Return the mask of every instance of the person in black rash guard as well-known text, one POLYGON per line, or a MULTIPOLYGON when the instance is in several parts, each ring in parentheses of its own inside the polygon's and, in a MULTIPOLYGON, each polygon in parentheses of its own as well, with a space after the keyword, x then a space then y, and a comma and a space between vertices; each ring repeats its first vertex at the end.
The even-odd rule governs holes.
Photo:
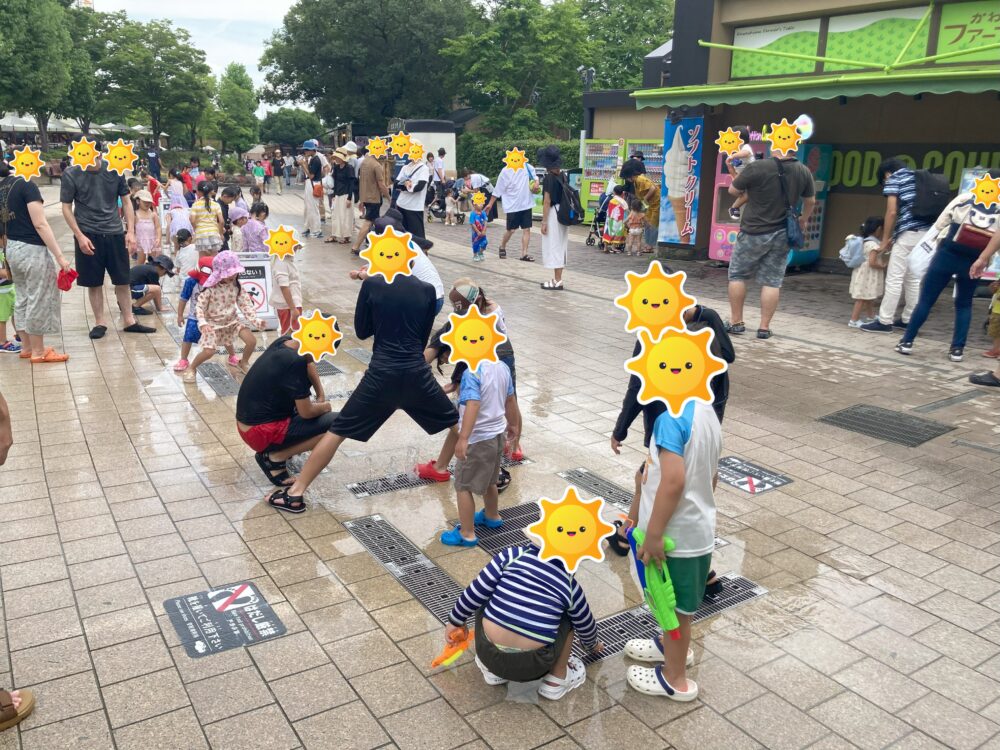
POLYGON ((437 299, 434 287, 412 276, 398 276, 389 284, 380 276, 367 277, 362 284, 356 305, 354 325, 357 338, 361 340, 374 336, 373 355, 367 371, 325 435, 320 439, 293 485, 270 493, 268 503, 281 510, 298 513, 305 510, 303 496, 310 484, 330 462, 345 438, 367 442, 398 409, 402 409, 429 434, 435 434, 458 424, 458 412, 434 377, 429 364, 425 362, 423 353, 433 327, 437 299))
MULTIPOLYGON (((616 455, 620 454, 620 445, 627 438, 628 430, 638 415, 642 412, 644 427, 644 446, 648 449, 655 420, 667 409, 662 402, 656 401, 643 405, 638 402, 638 395, 641 389, 641 381, 636 375, 632 375, 622 404, 622 408, 612 433, 611 448, 616 455)), ((715 334, 712 345, 712 353, 731 364, 735 361, 735 350, 721 318, 715 310, 701 305, 697 305, 683 313, 690 330, 698 330, 705 327, 711 328, 715 334)), ((727 371, 714 376, 710 382, 713 395, 713 408, 721 424, 723 420, 729 393, 729 375, 727 371)), ((640 490, 645 462, 637 470, 635 477, 635 494, 629 515, 633 525, 637 519, 638 505, 635 501, 640 490)), ((621 534, 617 532, 608 537, 609 545, 619 555, 628 555, 628 545, 621 534)), ((633 357, 640 355, 641 343, 637 340, 633 350, 633 357)), ((614 525, 621 530, 623 524, 617 520, 614 525)), ((714 577, 714 571, 709 576, 710 582, 714 577)))

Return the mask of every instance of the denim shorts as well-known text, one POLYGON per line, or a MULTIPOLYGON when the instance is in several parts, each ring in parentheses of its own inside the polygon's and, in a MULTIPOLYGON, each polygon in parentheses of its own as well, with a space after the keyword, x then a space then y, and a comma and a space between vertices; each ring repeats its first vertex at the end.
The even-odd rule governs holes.
POLYGON ((199 327, 196 319, 188 318, 185 327, 183 335, 183 342, 195 344, 199 343, 201 336, 199 327))
POLYGON ((731 256, 728 275, 729 281, 744 281, 750 279, 753 274, 760 285, 778 288, 782 286, 788 259, 789 249, 786 229, 782 228, 774 232, 763 234, 755 234, 739 233, 731 256))

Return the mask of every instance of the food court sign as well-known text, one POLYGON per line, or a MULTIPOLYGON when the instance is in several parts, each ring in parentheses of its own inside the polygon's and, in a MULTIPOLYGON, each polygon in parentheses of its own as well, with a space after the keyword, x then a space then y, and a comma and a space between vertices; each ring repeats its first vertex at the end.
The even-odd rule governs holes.
POLYGON ((978 144, 972 147, 965 145, 915 144, 879 144, 873 147, 860 148, 849 145, 834 146, 831 168, 830 189, 834 192, 874 192, 878 187, 878 166, 885 158, 900 157, 912 168, 925 169, 946 174, 953 189, 957 189, 961 181, 963 171, 972 167, 1000 168, 1000 144, 978 144))

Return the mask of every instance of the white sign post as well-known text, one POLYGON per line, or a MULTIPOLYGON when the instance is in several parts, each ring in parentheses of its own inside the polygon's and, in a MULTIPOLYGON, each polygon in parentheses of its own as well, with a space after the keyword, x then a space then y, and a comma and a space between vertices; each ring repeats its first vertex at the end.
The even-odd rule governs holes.
POLYGON ((272 287, 272 279, 270 261, 270 256, 266 253, 244 253, 239 256, 245 271, 239 275, 240 284, 254 302, 257 315, 267 330, 278 330, 278 321, 276 313, 270 302, 270 295, 272 287))

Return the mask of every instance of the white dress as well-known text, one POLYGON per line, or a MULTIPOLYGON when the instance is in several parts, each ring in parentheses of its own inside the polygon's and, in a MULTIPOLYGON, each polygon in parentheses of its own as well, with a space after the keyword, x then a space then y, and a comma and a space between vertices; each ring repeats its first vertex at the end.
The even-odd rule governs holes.
POLYGON ((885 270, 871 267, 868 262, 871 251, 879 249, 879 242, 868 238, 863 244, 864 260, 859 266, 853 269, 849 290, 851 298, 855 300, 875 300, 881 297, 883 293, 885 270))

